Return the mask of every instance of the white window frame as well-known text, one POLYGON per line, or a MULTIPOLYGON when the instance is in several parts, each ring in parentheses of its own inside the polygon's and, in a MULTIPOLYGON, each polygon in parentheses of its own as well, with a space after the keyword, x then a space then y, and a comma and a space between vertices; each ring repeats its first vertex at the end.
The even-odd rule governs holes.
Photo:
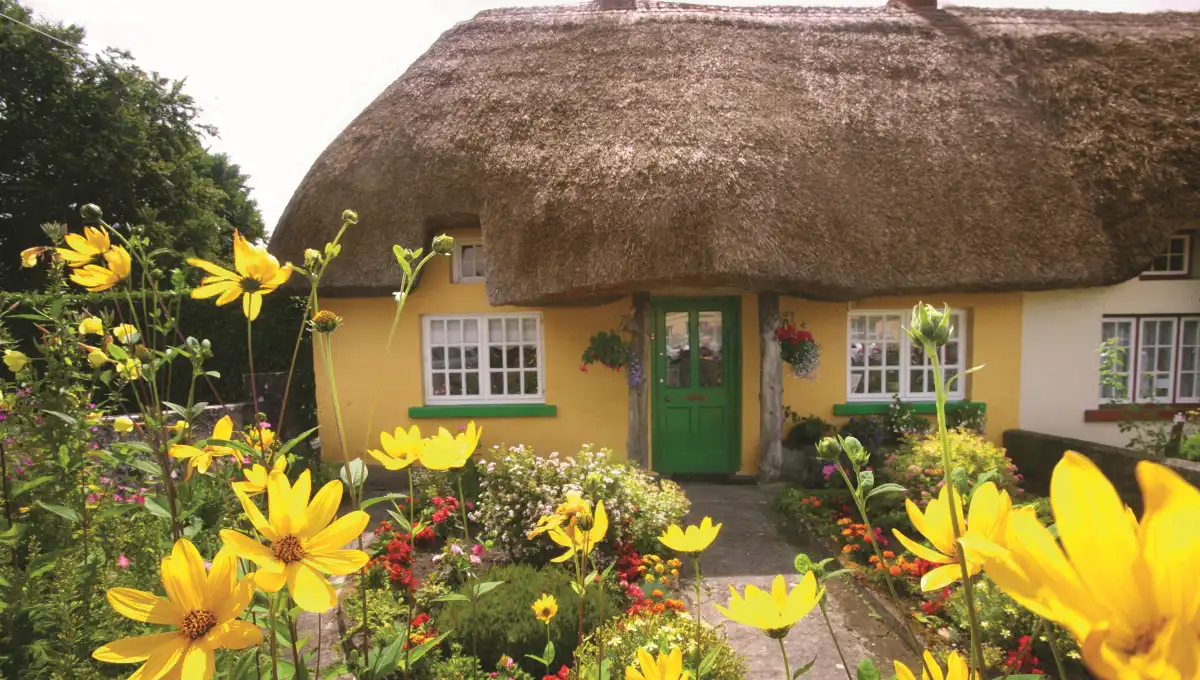
POLYGON ((485 282, 485 276, 481 275, 469 276, 463 276, 461 271, 463 260, 463 251, 464 247, 476 247, 483 248, 486 256, 486 249, 481 238, 467 238, 465 239, 456 239, 451 263, 452 279, 452 283, 481 283, 485 282))
POLYGON ((1123 358, 1124 367, 1122 372, 1125 377, 1125 394, 1121 396, 1109 396, 1104 394, 1104 384, 1099 385, 1100 400, 1107 402, 1128 403, 1131 399, 1131 394, 1135 392, 1134 380, 1139 322, 1138 318, 1127 316, 1123 317, 1102 317, 1101 322, 1101 342, 1109 341, 1104 332, 1104 325, 1111 323, 1115 325, 1124 324, 1129 324, 1129 332, 1130 346, 1123 348, 1127 351, 1123 358))
MULTIPOLYGON (((1132 323, 1133 332, 1125 366, 1128 377, 1129 392, 1124 399, 1113 399, 1104 395, 1102 387, 1099 391, 1100 403, 1152 403, 1166 405, 1200 403, 1200 355, 1192 369, 1184 370, 1182 358, 1184 347, 1184 325, 1200 324, 1200 314, 1162 314, 1142 316, 1106 316, 1101 318, 1101 324, 1112 323, 1132 323), (1142 358, 1145 334, 1144 330, 1146 322, 1168 322, 1172 324, 1169 371, 1158 370, 1154 373, 1169 373, 1168 395, 1159 397, 1143 395, 1143 378, 1145 373, 1142 358), (1179 387, 1184 373, 1197 376, 1192 397, 1181 397, 1179 387)), ((1196 347, 1200 347, 1200 327, 1198 330, 1196 347)), ((1165 347, 1156 343, 1154 347, 1165 347)))
MULTIPOLYGON (((422 368, 424 383, 425 404, 430 405, 528 404, 533 403, 545 403, 545 348, 542 316, 540 312, 514 312, 510 313, 423 315, 422 320, 422 368), (432 325, 433 321, 450 321, 474 320, 478 322, 479 395, 435 395, 433 386, 432 325), (538 393, 529 395, 491 395, 491 372, 489 347, 494 344, 535 345, 538 359, 536 368, 538 385, 538 393), (522 331, 522 338, 515 343, 492 343, 488 337, 489 321, 496 319, 517 319, 522 331), (533 343, 523 340, 523 323, 524 319, 534 319, 536 323, 536 337, 533 343)), ((464 386, 467 369, 463 368, 464 386)), ((449 356, 445 357, 448 366, 449 356)), ((465 355, 462 360, 465 367, 465 355)))
POLYGON ((1183 255, 1182 269, 1155 269, 1155 262, 1151 262, 1151 268, 1143 273, 1144 276, 1185 276, 1189 274, 1191 264, 1190 260, 1192 245, 1192 236, 1190 232, 1174 234, 1169 241, 1166 252, 1154 258, 1166 257, 1169 263, 1171 253, 1177 243, 1182 243, 1183 255))
MULTIPOLYGON (((910 310, 880 309, 855 309, 847 314, 845 342, 847 353, 845 362, 846 402, 865 402, 876 403, 892 400, 895 396, 906 402, 931 402, 936 400, 935 392, 912 392, 910 386, 911 370, 921 370, 911 362, 912 341, 904 331, 911 317, 910 310), (850 346, 853 321, 858 316, 899 316, 901 329, 898 340, 900 352, 900 393, 857 394, 853 392, 853 370, 867 367, 854 367, 851 362, 850 346)), ((965 371, 968 348, 967 315, 966 310, 951 309, 952 320, 959 345, 958 362, 952 366, 942 365, 944 379, 965 371)), ((954 380, 953 389, 946 394, 948 400, 962 400, 966 398, 966 375, 954 380)), ((884 378, 886 382, 886 367, 884 378)))

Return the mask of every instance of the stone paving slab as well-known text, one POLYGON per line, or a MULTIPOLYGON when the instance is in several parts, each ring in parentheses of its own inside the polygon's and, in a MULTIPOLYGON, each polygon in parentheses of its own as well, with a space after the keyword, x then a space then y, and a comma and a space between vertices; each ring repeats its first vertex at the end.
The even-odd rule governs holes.
MULTIPOLYGON (((704 554, 701 561, 707 592, 703 594, 702 615, 707 622, 723 622, 734 648, 746 657, 749 667, 748 680, 783 679, 785 674, 778 644, 754 629, 724 619, 714 605, 728 605, 730 585, 742 592, 747 584, 768 590, 776 574, 783 574, 791 587, 800 580, 792 565, 797 552, 806 551, 815 561, 827 556, 816 545, 797 548, 780 535, 765 493, 753 485, 683 482, 683 486, 692 504, 686 523, 697 524, 707 515, 723 525, 718 539, 704 554)), ((882 668, 884 677, 892 676, 892 659, 910 660, 911 654, 898 636, 881 623, 864 600, 848 584, 834 583, 829 587, 826 606, 852 674, 859 660, 869 656, 882 668)), ((785 643, 793 671, 816 657, 815 664, 805 677, 812 680, 843 680, 847 678, 819 609, 815 610, 792 629, 785 643)), ((694 598, 694 582, 684 582, 680 590, 694 598)), ((684 563, 684 575, 691 573, 691 565, 684 563)))

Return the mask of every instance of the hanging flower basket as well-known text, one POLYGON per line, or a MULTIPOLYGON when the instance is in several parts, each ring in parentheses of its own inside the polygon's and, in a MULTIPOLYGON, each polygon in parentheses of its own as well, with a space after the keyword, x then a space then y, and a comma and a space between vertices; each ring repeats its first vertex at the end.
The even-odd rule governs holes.
POLYGON ((641 381, 643 372, 641 363, 630 349, 631 342, 617 330, 602 331, 592 336, 587 347, 584 351, 581 360, 580 370, 586 373, 591 365, 598 364, 619 373, 623 368, 628 367, 628 378, 630 386, 637 386, 641 381))
POLYGON ((781 348, 782 359, 791 367, 794 377, 813 379, 820 360, 820 347, 816 342, 811 332, 806 330, 802 322, 798 328, 794 322, 794 316, 790 313, 786 313, 780 326, 776 331, 776 336, 781 348))

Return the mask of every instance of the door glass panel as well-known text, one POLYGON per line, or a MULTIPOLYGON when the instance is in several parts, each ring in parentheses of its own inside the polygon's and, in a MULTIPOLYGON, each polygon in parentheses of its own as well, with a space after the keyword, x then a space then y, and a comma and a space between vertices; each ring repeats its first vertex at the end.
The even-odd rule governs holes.
POLYGON ((666 367, 665 386, 675 388, 685 388, 691 386, 690 360, 691 356, 689 337, 689 312, 667 312, 665 316, 665 351, 666 367))
POLYGON ((722 312, 716 311, 699 312, 699 387, 723 387, 723 327, 722 312))

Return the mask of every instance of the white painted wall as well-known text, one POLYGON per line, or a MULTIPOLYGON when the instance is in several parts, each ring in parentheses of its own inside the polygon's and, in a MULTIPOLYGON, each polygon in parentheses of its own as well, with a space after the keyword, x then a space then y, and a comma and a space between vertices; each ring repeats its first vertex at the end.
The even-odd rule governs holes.
POLYGON ((1119 446, 1127 445, 1129 437, 1119 432, 1116 423, 1084 423, 1084 411, 1097 408, 1101 403, 1099 383, 1101 320, 1104 315, 1131 314, 1179 314, 1200 313, 1200 278, 1178 280, 1132 280, 1112 287, 1025 293, 1023 304, 1020 416, 1020 428, 1119 446))

